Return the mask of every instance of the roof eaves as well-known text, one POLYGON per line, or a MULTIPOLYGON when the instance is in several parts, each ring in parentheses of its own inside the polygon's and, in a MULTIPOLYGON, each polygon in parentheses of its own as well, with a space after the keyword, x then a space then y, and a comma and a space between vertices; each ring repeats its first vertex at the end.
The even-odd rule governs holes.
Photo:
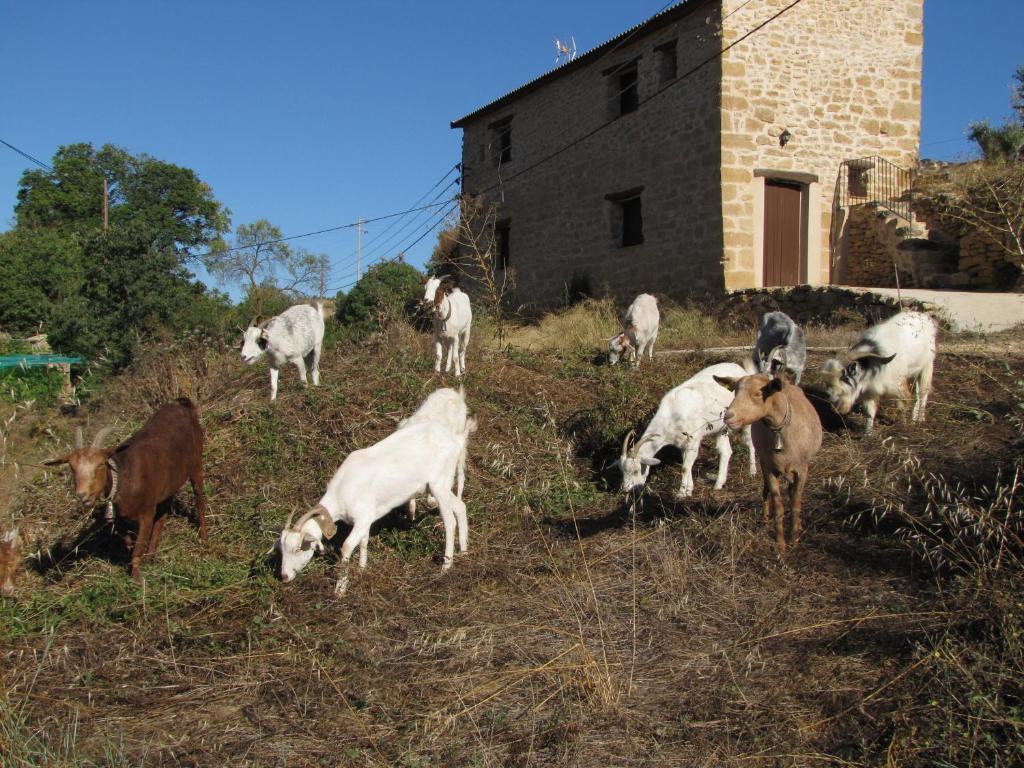
POLYGON ((566 62, 521 85, 468 114, 450 123, 452 129, 463 127, 466 123, 538 87, 543 83, 561 76, 571 70, 583 66, 590 57, 646 27, 651 27, 643 32, 650 32, 678 16, 683 16, 705 0, 680 0, 645 20, 629 28, 572 60, 566 62))

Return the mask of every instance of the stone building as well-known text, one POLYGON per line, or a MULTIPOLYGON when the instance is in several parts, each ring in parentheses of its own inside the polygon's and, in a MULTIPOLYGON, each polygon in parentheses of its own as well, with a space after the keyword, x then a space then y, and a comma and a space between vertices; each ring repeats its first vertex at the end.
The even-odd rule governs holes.
POLYGON ((916 161, 919 144, 923 0, 685 0, 452 123, 463 130, 463 192, 485 196, 497 206, 496 268, 514 270, 517 304, 541 309, 579 291, 625 299, 642 291, 658 291, 678 297, 760 286, 830 283, 840 274, 830 255, 834 191, 842 161, 872 155, 908 168, 916 161))

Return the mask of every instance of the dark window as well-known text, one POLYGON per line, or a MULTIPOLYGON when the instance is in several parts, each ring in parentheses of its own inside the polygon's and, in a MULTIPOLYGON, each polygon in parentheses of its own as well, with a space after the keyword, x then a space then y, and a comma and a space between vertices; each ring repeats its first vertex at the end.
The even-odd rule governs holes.
POLYGON ((498 269, 505 270, 508 268, 510 257, 510 221, 505 221, 497 224, 495 228, 496 252, 496 265, 498 269))
POLYGON ((626 247, 644 243, 641 201, 640 196, 620 202, 622 218, 622 237, 621 246, 626 247))
POLYGON ((639 106, 638 83, 638 74, 635 63, 631 68, 620 73, 618 77, 620 114, 626 114, 637 110, 639 106))
POLYGON ((641 195, 644 187, 636 187, 620 192, 606 195, 605 199, 611 204, 610 211, 610 219, 612 242, 619 247, 628 247, 644 243, 641 195))
POLYGON ((677 44, 674 40, 657 48, 658 61, 659 83, 663 85, 676 79, 677 75, 677 44))
POLYGON ((500 166, 509 163, 512 159, 511 116, 495 123, 490 126, 492 137, 491 145, 494 164, 500 166))

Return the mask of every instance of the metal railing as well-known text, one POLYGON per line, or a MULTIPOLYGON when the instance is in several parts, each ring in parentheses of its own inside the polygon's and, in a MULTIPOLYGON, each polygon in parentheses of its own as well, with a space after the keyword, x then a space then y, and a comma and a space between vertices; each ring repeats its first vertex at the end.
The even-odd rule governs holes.
POLYGON ((909 223, 913 223, 914 172, 903 168, 879 156, 842 161, 838 174, 834 206, 847 206, 873 203, 904 219, 909 223))

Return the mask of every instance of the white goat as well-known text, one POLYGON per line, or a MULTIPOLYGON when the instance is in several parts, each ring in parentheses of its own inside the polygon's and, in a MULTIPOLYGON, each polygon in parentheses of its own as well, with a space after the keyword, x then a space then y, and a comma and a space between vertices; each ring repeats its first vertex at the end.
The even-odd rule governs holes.
MULTIPOLYGON (((426 398, 411 416, 399 422, 398 428, 402 429, 416 424, 427 423, 435 423, 444 426, 455 435, 460 435, 466 432, 468 417, 464 391, 446 388, 437 389, 426 398)), ((456 471, 455 486, 456 496, 461 500, 463 492, 465 479, 465 468, 468 440, 464 440, 456 471)), ((408 509, 411 520, 416 521, 416 501, 413 497, 408 503, 408 509)), ((436 500, 428 496, 427 505, 431 507, 436 506, 436 500)))
POLYGON ((429 308, 434 326, 435 356, 435 372, 441 373, 442 356, 446 356, 444 367, 445 374, 450 369, 454 358, 455 375, 460 378, 466 369, 465 358, 470 336, 472 313, 469 297, 455 286, 450 278, 431 277, 426 279, 423 303, 429 308))
POLYGON ((640 294, 634 300, 623 316, 623 331, 609 340, 609 363, 614 366, 621 357, 631 358, 638 368, 644 353, 648 353, 649 360, 653 361, 653 349, 659 330, 660 315, 655 297, 649 294, 640 294))
POLYGON ((806 345, 803 329, 784 313, 775 311, 764 314, 752 355, 753 362, 758 372, 773 376, 779 369, 786 369, 794 378, 793 384, 799 385, 806 362, 806 345))
POLYGON ((241 349, 241 358, 247 364, 252 364, 266 352, 270 368, 271 402, 277 399, 279 368, 289 362, 297 367, 301 382, 307 383, 307 366, 314 386, 319 385, 319 364, 325 325, 324 320, 323 305, 318 303, 315 308, 309 305, 297 305, 270 319, 265 319, 259 314, 244 332, 241 349))
MULTIPOLYGON (((669 391, 663 398, 654 416, 638 442, 630 448, 631 431, 623 442, 619 466, 623 474, 621 490, 625 493, 639 489, 646 481, 650 467, 661 463, 654 455, 665 445, 676 445, 683 453, 682 478, 677 498, 688 498, 693 492, 692 468, 697 458, 702 438, 709 435, 715 436, 719 460, 715 489, 721 489, 726 482, 732 450, 723 416, 733 398, 732 392, 716 382, 713 377, 743 377, 748 372, 735 363, 720 363, 703 369, 684 383, 669 391)), ((749 472, 753 476, 757 470, 749 425, 743 429, 749 456, 749 472)))
POLYGON ((930 316, 917 312, 901 312, 881 323, 868 329, 842 358, 830 358, 824 363, 823 374, 832 404, 840 414, 848 414, 858 400, 862 401, 866 417, 866 433, 871 433, 880 398, 891 395, 904 400, 909 397, 908 384, 913 381, 915 400, 911 419, 924 421, 927 399, 932 379, 936 349, 936 324, 930 316))
POLYGON ((418 494, 429 491, 437 501, 445 531, 445 550, 442 572, 451 569, 454 552, 454 534, 458 531, 460 552, 466 552, 468 545, 468 527, 465 504, 450 491, 458 462, 468 435, 476 425, 470 418, 462 435, 453 435, 449 429, 436 423, 424 423, 407 426, 368 448, 352 452, 333 476, 319 502, 293 525, 290 518, 281 534, 278 545, 281 556, 281 579, 288 583, 309 562, 315 551, 323 551, 323 538, 335 536, 338 520, 352 526, 342 545, 339 577, 335 587, 335 595, 343 595, 347 589, 349 560, 355 547, 360 546, 359 567, 365 569, 369 534, 373 523, 418 494))

